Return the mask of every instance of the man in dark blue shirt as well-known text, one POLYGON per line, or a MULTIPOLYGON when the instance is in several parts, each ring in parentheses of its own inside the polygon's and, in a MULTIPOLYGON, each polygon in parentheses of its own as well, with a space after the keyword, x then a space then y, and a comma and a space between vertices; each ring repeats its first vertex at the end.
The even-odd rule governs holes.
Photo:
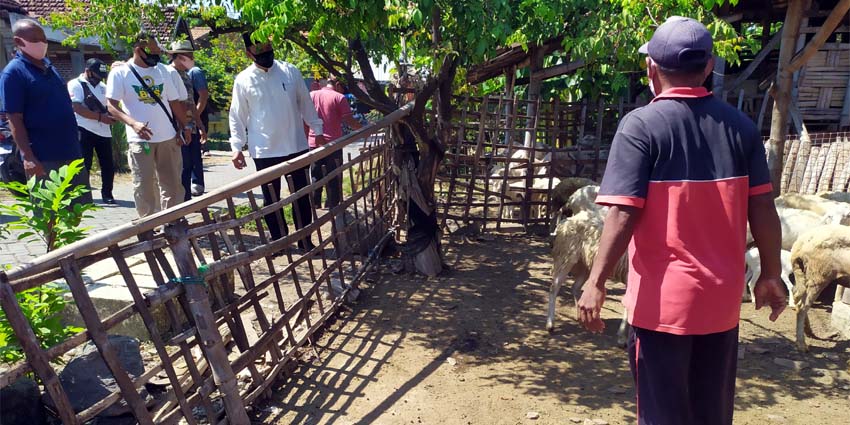
MULTIPOLYGON (((5 68, 0 76, 0 111, 7 113, 13 137, 20 150, 27 175, 43 177, 76 159, 83 158, 72 104, 63 80, 47 58, 47 38, 41 26, 35 20, 23 19, 16 22, 13 27, 14 42, 18 52, 5 68)), ((88 186, 88 175, 83 169, 72 183, 88 186)), ((78 201, 91 202, 90 192, 78 201)))

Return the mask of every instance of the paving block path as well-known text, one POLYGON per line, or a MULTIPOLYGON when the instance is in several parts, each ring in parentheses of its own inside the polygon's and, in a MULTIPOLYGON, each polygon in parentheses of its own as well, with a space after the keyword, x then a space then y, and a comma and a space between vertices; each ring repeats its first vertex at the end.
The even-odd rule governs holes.
MULTIPOLYGON (((83 221, 83 226, 90 227, 89 235, 115 228, 138 218, 134 205, 133 197, 132 180, 128 175, 117 176, 113 192, 117 203, 113 205, 101 204, 99 188, 96 184, 93 191, 96 203, 103 208, 92 213, 93 217, 83 221)), ((229 159, 231 153, 223 151, 213 151, 211 156, 204 159, 206 193, 256 172, 250 159, 248 167, 238 170, 233 167, 229 159)), ((44 243, 39 241, 21 242, 14 235, 0 238, 0 266, 7 265, 16 265, 30 261, 46 252, 44 243)), ((349 152, 354 158, 359 152, 358 144, 351 144, 344 149, 344 155, 347 159, 349 152)), ((10 217, 0 215, 0 223, 11 221, 10 217)), ((260 190, 256 188, 255 192, 258 200, 263 199, 260 190)))

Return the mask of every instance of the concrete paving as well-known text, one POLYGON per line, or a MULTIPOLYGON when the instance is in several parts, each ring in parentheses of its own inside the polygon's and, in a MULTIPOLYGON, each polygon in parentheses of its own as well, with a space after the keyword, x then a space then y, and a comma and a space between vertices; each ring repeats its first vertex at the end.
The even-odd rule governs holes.
MULTIPOLYGON (((113 205, 102 204, 98 185, 94 184, 93 193, 95 202, 103 209, 91 213, 92 218, 84 220, 82 225, 91 228, 87 234, 91 235, 117 227, 138 218, 134 205, 133 197, 132 180, 128 173, 116 177, 113 194, 117 202, 113 205)), ((230 153, 223 151, 213 151, 211 157, 204 158, 205 182, 207 192, 223 186, 241 178, 248 176, 256 170, 250 160, 248 167, 242 170, 236 170, 229 161, 230 153)), ((46 253, 45 243, 38 241, 21 242, 17 240, 15 232, 12 236, 4 236, 0 241, 0 268, 4 265, 14 265, 31 260, 46 253)), ((350 152, 353 158, 359 153, 359 145, 353 144, 344 148, 344 157, 347 158, 350 152)), ((11 217, 0 215, 0 223, 11 221, 11 217)), ((258 200, 262 199, 259 189, 254 191, 258 200)), ((236 198, 246 198, 244 195, 236 198)))

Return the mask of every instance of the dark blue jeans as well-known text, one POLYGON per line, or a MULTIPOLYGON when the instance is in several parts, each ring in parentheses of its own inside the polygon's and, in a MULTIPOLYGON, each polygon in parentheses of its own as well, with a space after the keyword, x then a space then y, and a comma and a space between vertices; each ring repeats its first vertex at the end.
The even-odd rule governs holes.
POLYGON ((204 186, 203 173, 203 164, 201 154, 201 149, 200 136, 197 134, 193 134, 191 144, 181 146, 183 163, 182 168, 181 183, 185 190, 184 201, 191 200, 191 184, 194 183, 204 186))
POLYGON ((705 335, 677 335, 632 327, 628 345, 630 365, 636 385, 638 420, 639 425, 731 425, 733 417, 738 341, 738 328, 723 332, 705 335))

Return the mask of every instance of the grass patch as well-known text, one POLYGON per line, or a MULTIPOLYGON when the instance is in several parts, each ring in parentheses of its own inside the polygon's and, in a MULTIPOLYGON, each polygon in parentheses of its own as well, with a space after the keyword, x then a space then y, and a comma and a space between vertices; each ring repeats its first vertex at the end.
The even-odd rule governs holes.
MULTIPOLYGON (((248 204, 241 204, 235 206, 235 214, 236 218, 240 218, 253 212, 252 207, 248 204)), ((291 205, 286 205, 283 209, 285 219, 287 223, 294 223, 293 214, 291 205)), ((258 230, 256 221, 251 220, 244 225, 244 229, 252 231, 257 233, 258 230)))

